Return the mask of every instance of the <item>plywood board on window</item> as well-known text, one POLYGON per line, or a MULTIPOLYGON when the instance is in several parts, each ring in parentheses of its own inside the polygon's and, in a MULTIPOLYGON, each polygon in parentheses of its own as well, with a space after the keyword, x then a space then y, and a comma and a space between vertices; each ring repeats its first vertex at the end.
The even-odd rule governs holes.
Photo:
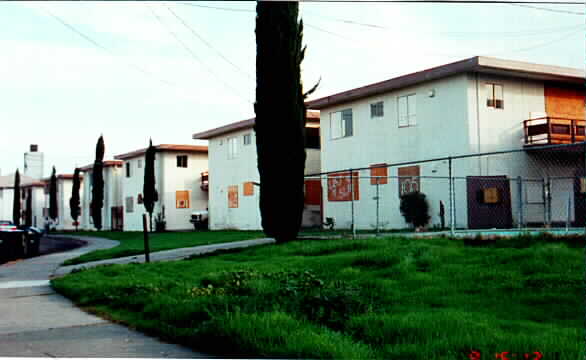
POLYGON ((488 204, 495 204, 500 202, 498 188, 494 187, 493 188, 489 188, 483 189, 483 203, 488 204))
POLYGON ((553 117, 562 117, 574 119, 585 119, 585 96, 583 86, 579 90, 578 88, 562 87, 549 84, 546 84, 544 88, 545 102, 545 107, 547 115, 553 117))
POLYGON ((185 190, 183 191, 176 191, 176 208, 190 208, 189 193, 189 191, 185 190))
POLYGON ((386 164, 373 164, 375 165, 370 165, 371 169, 370 170, 371 181, 371 185, 382 184, 387 184, 388 182, 388 167, 386 167, 386 164), (376 178, 379 177, 381 178, 376 178))
POLYGON ((355 171, 352 175, 353 178, 351 182, 350 178, 351 174, 350 172, 342 172, 328 175, 328 201, 352 201, 352 192, 354 195, 354 200, 359 200, 359 173, 355 171))
POLYGON ((305 205, 320 205, 322 197, 321 180, 317 179, 309 179, 305 181, 305 205))
POLYGON ((231 208, 238 208, 238 185, 228 186, 228 207, 231 208))
POLYGON ((254 183, 252 182, 245 182, 243 185, 243 196, 250 196, 254 195, 254 183))
POLYGON ((416 166, 412 166, 402 167, 398 168, 399 184, 399 195, 402 196, 408 193, 420 191, 420 168, 417 164, 416 166))

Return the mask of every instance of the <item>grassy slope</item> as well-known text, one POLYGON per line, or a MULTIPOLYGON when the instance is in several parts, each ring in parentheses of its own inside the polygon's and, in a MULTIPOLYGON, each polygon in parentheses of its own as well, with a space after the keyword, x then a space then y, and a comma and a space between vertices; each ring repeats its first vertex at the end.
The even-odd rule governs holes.
MULTIPOLYGON (((149 246, 151 252, 187 247, 244 240, 264 237, 263 232, 253 231, 211 231, 207 232, 170 232, 149 234, 149 246)), ((63 265, 71 265, 93 261, 115 258, 140 254, 144 254, 144 241, 142 232, 112 232, 108 231, 94 232, 81 232, 67 233, 69 235, 75 235, 101 237, 120 241, 120 245, 111 249, 99 250, 88 253, 76 258, 66 261, 63 265)))
POLYGON ((494 358, 495 351, 545 352, 545 360, 557 351, 562 359, 572 360, 584 357, 583 334, 584 305, 583 300, 583 241, 571 244, 515 240, 499 240, 494 248, 464 247, 460 241, 444 239, 372 239, 368 240, 305 240, 282 245, 270 245, 217 256, 209 256, 180 262, 109 266, 84 271, 52 281, 55 288, 82 306, 160 337, 226 356, 322 358, 447 359, 466 359, 470 349, 483 351, 483 358, 494 358))

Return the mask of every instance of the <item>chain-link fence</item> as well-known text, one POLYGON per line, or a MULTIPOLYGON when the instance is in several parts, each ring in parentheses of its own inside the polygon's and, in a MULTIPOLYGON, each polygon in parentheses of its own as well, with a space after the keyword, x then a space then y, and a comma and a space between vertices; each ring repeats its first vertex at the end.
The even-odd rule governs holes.
POLYGON ((370 230, 374 232, 414 228, 407 222, 400 210, 401 196, 417 191, 425 195, 429 209, 429 222, 421 230, 497 229, 562 228, 584 227, 586 217, 585 142, 567 145, 537 146, 524 149, 479 154, 457 155, 434 159, 398 163, 376 164, 365 168, 340 170, 307 176, 305 183, 312 182, 312 192, 319 191, 322 203, 320 204, 321 222, 330 225, 339 230, 370 230))

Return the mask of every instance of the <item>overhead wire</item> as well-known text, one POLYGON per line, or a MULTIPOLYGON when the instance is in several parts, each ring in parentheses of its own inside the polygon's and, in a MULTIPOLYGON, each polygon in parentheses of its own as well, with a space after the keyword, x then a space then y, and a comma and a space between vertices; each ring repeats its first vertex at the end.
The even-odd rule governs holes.
POLYGON ((150 6, 148 7, 152 14, 163 28, 190 54, 191 58, 201 65, 207 72, 211 74, 228 89, 235 95, 240 99, 250 104, 253 104, 253 102, 247 98, 217 75, 211 68, 207 66, 187 44, 169 27, 168 27, 150 6))
POLYGON ((517 4, 511 3, 509 5, 527 8, 544 11, 559 13, 562 13, 576 15, 586 15, 586 12, 578 12, 566 10, 556 9, 546 8, 540 7, 524 4, 517 4))

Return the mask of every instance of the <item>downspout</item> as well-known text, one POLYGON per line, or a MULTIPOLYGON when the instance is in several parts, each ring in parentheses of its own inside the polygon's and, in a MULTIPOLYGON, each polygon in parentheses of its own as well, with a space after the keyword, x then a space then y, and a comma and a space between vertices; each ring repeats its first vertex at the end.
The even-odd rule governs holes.
MULTIPOLYGON (((480 139, 481 141, 480 132, 480 125, 479 104, 479 87, 478 72, 475 72, 476 92, 476 106, 477 138, 477 144, 478 148, 476 152, 481 153, 481 146, 480 139)), ((478 157, 478 174, 482 176, 482 167, 481 163, 482 159, 481 157, 478 157)))

